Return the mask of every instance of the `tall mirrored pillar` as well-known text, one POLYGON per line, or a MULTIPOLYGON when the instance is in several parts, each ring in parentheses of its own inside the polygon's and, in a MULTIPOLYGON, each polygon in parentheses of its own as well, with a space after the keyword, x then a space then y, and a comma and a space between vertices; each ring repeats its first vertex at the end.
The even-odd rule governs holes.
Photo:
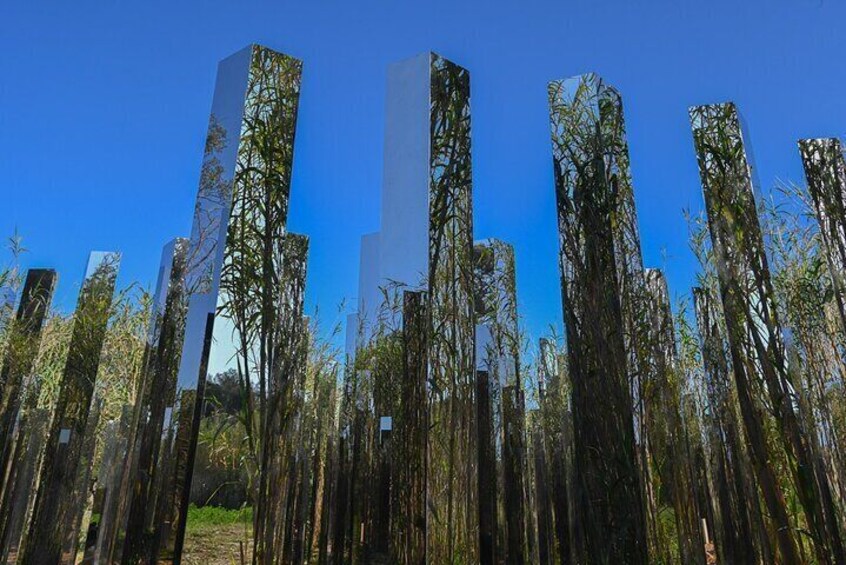
POLYGON ((780 485, 765 475, 778 450, 789 461, 788 472, 814 541, 814 548, 820 561, 846 561, 836 510, 822 507, 831 495, 828 479, 815 463, 801 418, 788 366, 787 356, 754 196, 753 171, 744 146, 744 133, 735 104, 728 103, 691 107, 689 114, 707 212, 709 229, 739 398, 752 404, 741 407, 755 467, 761 472, 759 481, 769 514, 773 517, 781 560, 800 561, 795 530, 791 525, 780 485))
POLYGON ((809 192, 812 198, 834 287, 842 327, 846 332, 846 160, 843 146, 840 140, 835 138, 799 140, 799 145, 809 192))
POLYGON ((77 478, 91 462, 84 457, 87 426, 92 403, 102 347, 106 334, 120 258, 119 253, 105 252, 91 252, 74 316, 73 328, 58 398, 45 445, 44 457, 30 525, 18 563, 42 564, 64 562, 72 558, 63 554, 69 536, 73 537, 78 509, 77 478))
POLYGON ((576 517, 582 524, 583 559, 591 563, 616 562, 643 563, 647 561, 646 532, 635 443, 629 361, 626 352, 622 308, 622 289, 616 274, 619 258, 613 221, 618 214, 615 149, 621 142, 621 130, 610 126, 619 121, 618 94, 595 75, 589 74, 550 83, 548 89, 550 110, 555 188, 557 200, 562 290, 572 390, 576 480, 574 498, 576 517))
POLYGON ((470 148, 470 85, 468 71, 436 54, 426 53, 389 67, 388 80, 380 258, 381 279, 401 282, 410 287, 428 290, 430 315, 429 342, 427 513, 427 559, 431 562, 475 562, 478 558, 477 443, 475 393, 473 285, 472 264, 472 190, 470 148))
MULTIPOLYGON (((158 476, 144 502, 144 551, 163 562, 180 561, 206 380, 241 361, 246 380, 270 379, 270 363, 254 363, 253 350, 268 351, 276 334, 283 238, 286 225, 302 65, 299 60, 254 44, 220 62, 185 267, 184 331, 174 341, 182 346, 172 406, 165 406, 161 432, 163 448, 157 464, 158 476)), ((123 561, 132 563, 138 557, 126 552, 123 561)))
POLYGON ((403 349, 403 374, 400 386, 400 399, 399 408, 393 422, 394 470, 392 485, 392 543, 391 556, 394 562, 409 565, 426 562, 426 505, 427 427, 428 337, 428 319, 427 296, 425 292, 406 291, 403 295, 403 327, 402 331, 403 349))
POLYGON ((664 475, 661 482, 672 487, 661 489, 670 494, 668 502, 661 503, 672 508, 675 518, 675 536, 678 541, 677 548, 664 550, 665 555, 673 555, 672 559, 688 563, 704 562, 704 541, 701 537, 701 519, 707 515, 698 505, 699 500, 693 479, 696 470, 690 467, 685 421, 682 417, 682 402, 683 386, 678 376, 678 358, 676 349, 674 319, 671 309, 669 290, 663 273, 657 269, 647 269, 645 273, 646 287, 649 299, 648 309, 654 370, 647 376, 648 389, 652 391, 648 398, 646 409, 651 455, 655 465, 660 464, 664 475))
POLYGON ((495 239, 488 239, 474 244, 474 302, 476 318, 476 360, 479 397, 477 401, 479 436, 479 456, 480 498, 480 539, 484 549, 495 562, 521 563, 528 558, 528 550, 525 490, 525 440, 525 429, 522 388, 519 372, 519 341, 514 253, 511 245, 495 239))
POLYGON ((184 331, 185 271, 188 247, 187 238, 175 238, 166 244, 162 252, 150 326, 147 338, 144 372, 130 426, 132 430, 124 460, 124 476, 121 482, 122 498, 113 515, 104 515, 101 521, 101 537, 105 537, 99 550, 102 555, 135 557, 153 560, 151 553, 155 532, 156 516, 151 512, 150 503, 155 488, 162 480, 163 461, 167 460, 166 446, 163 442, 170 432, 165 423, 169 412, 175 403, 176 376, 181 356, 181 337, 184 331))
POLYGON ((25 379, 31 376, 41 340, 42 327, 48 314, 57 278, 56 271, 49 269, 30 269, 27 274, 15 319, 10 328, 0 379, 0 493, 2 493, 9 460, 13 448, 16 423, 21 404, 22 389, 25 379))
MULTIPOLYGON (((571 385, 568 377, 566 361, 554 342, 543 337, 539 341, 538 379, 539 413, 540 424, 548 469, 547 475, 550 482, 546 488, 551 497, 554 542, 550 542, 553 546, 558 557, 563 564, 573 560, 571 537, 573 537, 571 515, 573 483, 572 470, 572 426, 571 385)), ((539 538, 541 526, 541 497, 538 493, 538 516, 539 538)), ((544 488, 538 484, 536 491, 540 493, 544 488)), ((536 469, 536 473, 543 478, 543 472, 536 469)))
POLYGON ((694 287, 692 292, 704 373, 706 396, 710 414, 706 421, 706 432, 719 448, 711 452, 715 490, 714 504, 720 517, 721 529, 713 532, 722 559, 727 562, 760 562, 769 544, 766 528, 762 519, 757 485, 742 430, 739 426, 738 395, 732 381, 732 374, 721 313, 712 291, 706 287, 694 287))
POLYGON ((35 382, 34 368, 40 345, 43 326, 48 313, 57 278, 55 270, 33 269, 27 273, 16 318, 7 326, 8 336, 0 387, 0 563, 5 563, 10 552, 16 552, 29 492, 29 479, 36 471, 38 450, 31 447, 43 443, 44 418, 39 418, 24 399, 33 395, 39 387, 35 382))

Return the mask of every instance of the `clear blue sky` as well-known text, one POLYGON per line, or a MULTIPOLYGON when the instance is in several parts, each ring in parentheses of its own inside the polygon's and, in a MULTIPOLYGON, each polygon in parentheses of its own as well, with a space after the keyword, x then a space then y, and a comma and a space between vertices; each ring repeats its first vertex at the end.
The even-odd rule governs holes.
POLYGON ((623 93, 638 211, 646 264, 666 268, 673 295, 685 294, 695 275, 682 208, 701 209, 702 201, 686 110, 692 104, 734 100, 747 120, 763 189, 778 179, 803 180, 795 143, 799 137, 844 135, 846 127, 846 4, 841 0, 689 1, 398 1, 205 2, 111 1, 48 2, 0 0, 0 236, 19 229, 29 250, 27 265, 56 267, 60 273, 59 304, 73 305, 89 249, 119 250, 124 253, 120 281, 152 285, 163 243, 189 230, 217 61, 254 41, 301 58, 305 63, 291 202, 290 229, 312 236, 307 302, 320 305, 324 323, 332 322, 339 301, 356 296, 359 235, 378 229, 386 64, 432 49, 471 71, 475 237, 498 237, 515 244, 520 307, 527 327, 536 335, 551 323, 561 327, 557 240, 546 102, 546 81, 595 70, 623 93))

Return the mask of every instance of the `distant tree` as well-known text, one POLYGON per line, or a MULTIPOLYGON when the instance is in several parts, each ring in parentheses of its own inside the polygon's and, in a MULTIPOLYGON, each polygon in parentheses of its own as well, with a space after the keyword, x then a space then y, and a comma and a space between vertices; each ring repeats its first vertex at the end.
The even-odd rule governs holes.
POLYGON ((244 407, 244 392, 236 369, 232 368, 209 377, 206 386, 205 394, 204 417, 208 417, 218 412, 222 412, 231 415, 237 415, 241 413, 244 407))

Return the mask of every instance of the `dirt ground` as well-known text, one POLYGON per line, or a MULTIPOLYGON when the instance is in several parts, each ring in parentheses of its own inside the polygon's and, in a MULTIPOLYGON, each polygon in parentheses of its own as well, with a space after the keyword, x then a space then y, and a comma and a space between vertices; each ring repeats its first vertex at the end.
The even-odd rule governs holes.
POLYGON ((190 528, 186 531, 186 535, 182 561, 185 565, 241 565, 241 547, 247 563, 251 562, 251 548, 252 534, 251 530, 245 531, 244 524, 227 524, 225 525, 206 525, 190 528))

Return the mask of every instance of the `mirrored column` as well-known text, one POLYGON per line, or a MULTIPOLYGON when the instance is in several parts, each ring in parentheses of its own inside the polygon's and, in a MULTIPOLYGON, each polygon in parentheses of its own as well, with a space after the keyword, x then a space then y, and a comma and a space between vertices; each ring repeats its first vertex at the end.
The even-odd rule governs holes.
MULTIPOLYGON (((254 44, 220 62, 190 240, 188 245, 185 276, 184 331, 173 341, 182 345, 173 406, 166 408, 161 430, 162 450, 149 496, 141 504, 144 509, 143 551, 163 561, 180 560, 206 379, 240 363, 245 382, 269 381, 271 364, 254 362, 253 351, 268 351, 274 339, 278 313, 282 239, 285 233, 302 65, 299 60, 254 44)), ((123 557, 130 562, 135 558, 128 543, 123 557)))
POLYGON ((806 139, 799 141, 799 147, 803 162, 809 192, 812 198, 835 291, 842 327, 846 332, 846 160, 841 140, 834 138, 806 139))
POLYGON ((649 299, 648 309, 654 370, 647 377, 647 390, 651 390, 646 407, 647 422, 653 468, 663 470, 660 483, 664 487, 657 494, 668 500, 661 504, 672 509, 676 519, 673 525, 678 546, 672 550, 666 549, 665 554, 686 563, 704 562, 704 541, 701 537, 701 519, 707 515, 704 508, 699 508, 695 482, 693 478, 696 470, 690 467, 685 422, 682 417, 682 404, 683 384, 679 379, 678 359, 675 340, 675 330, 668 287, 663 273, 657 269, 646 269, 645 274, 646 288, 649 299))
POLYGON ((427 559, 433 562, 477 561, 478 557, 477 442, 475 394, 472 247, 472 182, 470 148, 470 84, 468 71, 432 52, 389 66, 387 96, 381 230, 379 236, 380 281, 391 281, 428 292, 431 323, 429 332, 428 469, 427 559))
POLYGON ((710 290, 704 287, 693 288, 693 298, 704 372, 706 396, 710 414, 706 421, 706 433, 719 448, 712 451, 713 478, 716 488, 714 504, 723 527, 712 534, 720 540, 719 551, 726 562, 756 562, 762 559, 758 556, 767 554, 768 536, 761 514, 757 482, 753 472, 743 431, 737 424, 741 421, 728 352, 720 309, 710 290))
POLYGON ((394 562, 408 565, 426 562, 426 441, 428 422, 426 409, 427 403, 428 361, 428 320, 427 297, 425 292, 405 291, 403 295, 403 362, 404 372, 400 387, 401 404, 393 422, 393 436, 395 471, 392 483, 393 516, 392 527, 392 557, 394 562))
POLYGON ((538 548, 537 555, 537 562, 543 565, 553 563, 556 555, 552 498, 550 491, 551 480, 550 475, 550 466, 547 459, 547 451, 543 428, 543 417, 541 411, 537 409, 529 410, 528 419, 529 436, 531 443, 531 455, 533 459, 534 472, 530 482, 533 490, 535 503, 531 510, 536 515, 538 548))
POLYGON ((31 375, 41 340, 42 329, 49 310, 57 278, 56 271, 48 269, 30 269, 27 274, 14 322, 10 325, 4 360, 0 377, 0 493, 4 492, 2 487, 13 447, 16 426, 22 398, 22 387, 31 375))
POLYGON ((168 434, 166 423, 176 401, 176 377, 181 357, 181 346, 179 342, 184 331, 185 272, 189 240, 178 237, 164 246, 162 253, 153 304, 153 310, 147 344, 143 375, 130 425, 132 432, 124 459, 125 472, 121 482, 122 498, 113 515, 114 523, 107 521, 104 515, 101 526, 102 537, 106 537, 98 551, 109 559, 121 556, 153 559, 151 552, 156 529, 151 504, 155 499, 153 492, 155 485, 161 484, 162 462, 166 456, 164 439, 168 434))
POLYGON ((94 498, 95 504, 92 510, 92 523, 89 527, 89 535, 86 534, 85 559, 97 563, 109 563, 114 561, 113 554, 116 532, 123 503, 124 489, 124 476, 126 472, 126 456, 133 451, 130 445, 135 410, 133 406, 125 405, 119 420, 110 421, 106 426, 103 451, 96 481, 97 492, 94 498))
POLYGON ((63 551, 69 544, 68 538, 73 537, 78 509, 77 477, 90 462, 84 456, 86 431, 92 404, 102 346, 105 338, 120 259, 119 253, 103 252, 91 252, 74 316, 73 328, 60 390, 45 448, 44 459, 36 493, 32 519, 18 562, 35 564, 63 562, 72 557, 63 555, 63 551))
MULTIPOLYGON (((834 508, 823 508, 823 501, 832 500, 828 478, 817 469, 806 432, 803 428, 796 399, 795 390, 788 371, 788 361, 754 196, 753 171, 744 146, 744 135, 737 109, 733 103, 691 107, 689 113, 705 201, 716 269, 739 397, 748 399, 753 405, 741 407, 746 421, 756 469, 765 470, 775 458, 775 450, 780 450, 789 463, 789 473, 821 560, 846 561, 840 530, 834 508), (769 441, 758 433, 766 430, 764 423, 771 415, 769 441)), ((781 558, 786 561, 799 560, 796 535, 785 506, 784 496, 779 485, 763 475, 758 478, 768 510, 775 524, 781 558)))
POLYGON ((428 494, 427 541, 427 559, 431 562, 474 562, 478 560, 478 477, 474 345, 472 191, 470 147, 470 76, 465 69, 433 53, 429 59, 430 95, 428 267, 429 306, 432 323, 429 347, 429 412, 427 488, 428 494))
POLYGON ((506 418, 521 418, 522 411, 504 410, 503 404, 506 387, 512 392, 521 388, 519 369, 519 335, 517 323, 516 280, 513 247, 494 238, 476 243, 474 247, 474 301, 477 324, 476 330, 477 400, 479 439, 479 472, 480 542, 486 558, 498 562, 504 560, 511 563, 521 562, 527 558, 526 521, 525 502, 522 496, 509 496, 509 493, 524 493, 524 460, 509 459, 512 469, 506 472, 504 455, 516 456, 521 447, 507 442, 523 443, 522 421, 506 421, 506 418))
POLYGON ((49 310, 57 278, 56 272, 52 270, 33 269, 28 272, 15 319, 7 328, 9 337, 0 382, 0 469, 0 559, 4 558, 18 540, 24 512, 19 510, 25 502, 24 490, 19 485, 22 481, 27 484, 30 475, 35 473, 36 459, 25 457, 27 450, 37 454, 37 449, 28 450, 27 446, 37 445, 44 426, 42 420, 22 407, 24 396, 32 395, 36 387, 34 368, 40 345, 43 326, 49 310))
MULTIPOLYGON (((546 474, 550 482, 546 489, 550 493, 551 497, 555 552, 562 563, 573 561, 573 538, 576 538, 572 516, 573 500, 573 429, 571 394, 572 388, 568 377, 566 360, 553 341, 542 337, 539 342, 538 378, 539 408, 539 417, 547 463, 549 470, 546 474)), ((541 511, 539 506, 538 513, 539 531, 541 527, 541 511)), ((539 484, 536 492, 541 492, 542 488, 539 484)))
POLYGON ((639 470, 636 456, 629 361, 626 352, 622 308, 622 292, 617 275, 618 261, 614 223, 617 213, 615 161, 606 157, 615 155, 615 147, 620 144, 619 128, 609 127, 619 120, 616 92, 595 75, 589 74, 549 83, 549 97, 555 185, 557 201, 564 315, 573 388, 573 413, 575 437, 576 493, 577 519, 583 524, 585 559, 597 562, 645 563, 647 559, 645 518, 641 497, 639 470))

